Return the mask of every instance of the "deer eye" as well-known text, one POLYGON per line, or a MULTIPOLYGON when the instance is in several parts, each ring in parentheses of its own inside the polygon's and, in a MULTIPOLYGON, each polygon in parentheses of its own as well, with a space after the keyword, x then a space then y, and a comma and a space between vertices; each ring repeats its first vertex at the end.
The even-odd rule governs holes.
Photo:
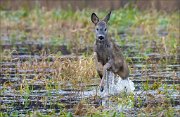
POLYGON ((105 27, 104 31, 108 30, 106 29, 105 27))
POLYGON ((97 28, 96 30, 98 31, 100 29, 97 28))

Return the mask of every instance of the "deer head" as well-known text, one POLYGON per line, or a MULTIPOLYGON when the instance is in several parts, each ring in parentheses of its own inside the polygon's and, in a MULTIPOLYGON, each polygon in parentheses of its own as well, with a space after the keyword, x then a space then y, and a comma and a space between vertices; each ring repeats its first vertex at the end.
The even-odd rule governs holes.
POLYGON ((91 21, 95 24, 95 30, 96 40, 101 42, 102 41, 108 40, 107 39, 107 35, 108 31, 107 24, 110 18, 111 12, 109 12, 107 16, 102 20, 99 20, 99 19, 95 13, 92 13, 91 17, 91 21))

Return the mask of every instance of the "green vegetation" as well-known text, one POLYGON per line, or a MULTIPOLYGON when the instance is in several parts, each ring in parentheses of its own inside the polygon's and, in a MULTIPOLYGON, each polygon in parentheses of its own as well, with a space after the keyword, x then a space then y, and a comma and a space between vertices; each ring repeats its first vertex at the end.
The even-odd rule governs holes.
MULTIPOLYGON (((16 72, 14 77, 11 77, 12 69, 6 69, 1 72, 7 80, 0 85, 0 95, 11 94, 14 95, 9 97, 15 100, 17 99, 12 96, 18 97, 19 100, 22 100, 22 104, 16 103, 16 101, 4 103, 0 105, 0 109, 9 111, 8 112, 0 111, 0 117, 13 116, 18 116, 25 113, 18 111, 20 106, 27 111, 24 115, 29 116, 47 117, 56 116, 73 117, 74 115, 100 117, 118 117, 133 116, 123 110, 118 112, 112 107, 107 108, 103 106, 98 105, 98 107, 90 103, 95 100, 101 99, 98 96, 86 98, 74 103, 73 100, 68 101, 74 104, 70 105, 73 110, 67 110, 66 105, 60 100, 65 98, 57 92, 60 90, 69 90, 76 94, 80 95, 84 93, 85 91, 93 89, 91 85, 98 85, 99 79, 95 69, 94 59, 92 55, 92 48, 94 41, 94 33, 93 35, 94 26, 91 21, 90 18, 92 12, 96 12, 102 19, 108 11, 101 11, 90 9, 86 9, 74 11, 70 8, 67 10, 57 9, 47 10, 37 7, 31 10, 25 9, 21 9, 14 11, 6 11, 0 10, 0 31, 0 44, 7 48, 0 48, 0 61, 1 63, 5 62, 16 63, 16 67, 12 67, 16 72), (20 57, 15 59, 12 57, 19 52, 35 55, 40 55, 41 58, 36 58, 30 57, 22 61, 20 57), (73 55, 67 58, 63 56, 63 52, 58 49, 61 45, 66 45, 68 51, 73 55), (38 105, 42 105, 40 108, 45 110, 39 110, 38 107, 32 107, 34 110, 28 110, 29 105, 38 105), (21 78, 17 81, 10 81, 15 77, 21 78), (43 45, 42 49, 38 50, 38 44, 43 45), (34 47, 25 47, 22 45, 29 45, 34 47), (39 91, 42 96, 38 97, 37 95, 39 91), (17 109, 12 110, 10 107, 17 107, 17 109), (8 48, 8 44, 13 47, 8 48), (21 48, 16 47, 19 44, 21 48), (92 100, 88 98, 93 98, 92 100)), ((109 24, 109 32, 112 37, 115 38, 122 48, 123 52, 130 66, 131 74, 141 71, 141 80, 146 82, 140 83, 142 88, 140 94, 111 96, 108 100, 115 105, 130 109, 138 116, 166 116, 170 117, 178 114, 179 110, 174 109, 172 102, 172 94, 180 89, 180 85, 175 83, 174 83, 178 78, 175 72, 179 70, 179 68, 175 69, 168 67, 168 65, 178 65, 177 57, 179 44, 179 12, 168 13, 160 11, 156 11, 151 9, 147 11, 141 11, 136 8, 126 6, 128 7, 112 11, 112 15, 109 24), (171 76, 166 79, 159 73, 165 71, 172 72, 171 76), (163 80, 174 80, 173 86, 167 85, 163 80), (156 53, 154 58, 149 54, 156 53), (154 95, 147 91, 154 91, 154 95), (155 76, 149 76, 149 72, 155 76), (138 69, 135 65, 140 66, 138 69)), ((130 78, 135 81, 137 79, 131 76, 130 78)), ((7 98, 1 98, 5 100, 7 98)))
MULTIPOLYGON (((101 12, 97 10, 87 9, 74 11, 70 9, 68 10, 64 10, 56 9, 48 11, 38 8, 30 10, 25 9, 21 9, 14 11, 0 11, 1 23, 1 35, 8 35, 12 42, 21 41, 25 40, 29 38, 35 40, 44 40, 49 41, 49 44, 57 45, 58 44, 67 44, 70 49, 81 49, 85 48, 88 43, 88 46, 92 46, 94 41, 94 37, 93 33, 89 33, 93 31, 93 25, 90 20, 90 16, 92 12, 96 12, 102 19, 108 11, 104 12, 101 12)), ((169 33, 165 38, 165 42, 168 54, 176 54, 177 52, 178 41, 179 31, 179 22, 178 11, 171 13, 162 12, 158 12, 154 10, 144 11, 140 11, 136 8, 127 7, 127 8, 112 11, 112 15, 109 24, 109 32, 115 36, 118 42, 122 42, 118 34, 121 33, 126 33, 128 39, 125 43, 131 42, 135 42, 136 47, 143 52, 146 52, 147 48, 144 47, 144 40, 151 41, 156 41, 158 45, 157 46, 161 49, 161 45, 164 46, 162 42, 162 37, 157 33, 169 33)), ((160 51, 163 53, 165 51, 160 51)))

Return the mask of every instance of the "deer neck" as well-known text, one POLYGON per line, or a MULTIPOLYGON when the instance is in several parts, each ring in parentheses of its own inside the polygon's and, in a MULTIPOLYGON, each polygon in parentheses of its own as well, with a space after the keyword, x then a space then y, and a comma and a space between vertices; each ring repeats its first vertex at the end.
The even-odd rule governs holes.
POLYGON ((96 44, 98 48, 102 48, 101 49, 110 47, 110 41, 107 39, 106 39, 103 41, 96 40, 96 44))

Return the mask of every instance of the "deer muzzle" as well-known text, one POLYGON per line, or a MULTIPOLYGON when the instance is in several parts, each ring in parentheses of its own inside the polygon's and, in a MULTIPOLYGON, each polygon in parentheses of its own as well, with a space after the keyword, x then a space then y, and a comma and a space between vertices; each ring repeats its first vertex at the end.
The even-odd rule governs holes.
POLYGON ((102 41, 103 39, 104 41, 105 37, 104 35, 100 35, 99 34, 98 39, 102 41))

